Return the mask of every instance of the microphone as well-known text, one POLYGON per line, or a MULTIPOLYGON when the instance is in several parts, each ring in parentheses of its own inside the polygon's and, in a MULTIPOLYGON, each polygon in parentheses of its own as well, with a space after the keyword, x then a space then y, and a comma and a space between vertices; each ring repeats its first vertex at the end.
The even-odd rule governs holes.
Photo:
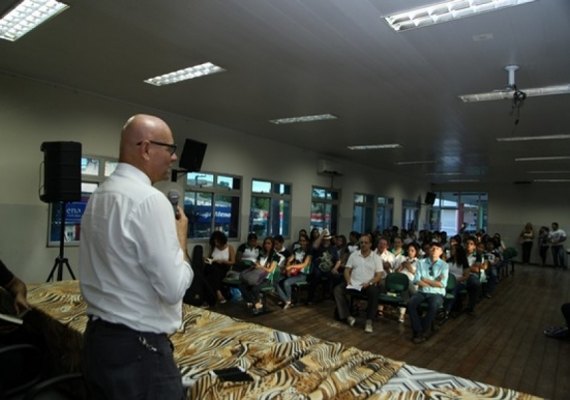
POLYGON ((178 192, 174 190, 172 190, 168 192, 167 197, 168 199, 171 203, 172 204, 176 219, 180 219, 180 214, 178 210, 178 205, 180 196, 178 192))

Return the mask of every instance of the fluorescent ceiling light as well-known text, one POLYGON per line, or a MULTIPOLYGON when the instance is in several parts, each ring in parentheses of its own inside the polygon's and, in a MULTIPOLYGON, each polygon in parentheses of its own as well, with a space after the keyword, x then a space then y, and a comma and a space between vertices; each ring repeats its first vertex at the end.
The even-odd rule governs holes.
POLYGON ((428 161, 423 161, 419 160, 417 161, 401 161, 394 163, 397 165, 403 166, 404 165, 415 165, 428 164, 432 164, 436 162, 432 160, 428 161))
POLYGON ((351 150, 365 150, 384 149, 390 149, 399 148, 403 147, 399 144, 378 144, 374 145, 362 145, 346 146, 351 150))
POLYGON ((433 172, 431 173, 426 173, 427 176, 458 176, 463 174, 460 172, 433 172))
POLYGON ((532 174, 566 174, 570 173, 570 170, 557 170, 559 171, 554 170, 552 171, 527 171, 527 173, 532 174))
POLYGON ((390 27, 396 31, 403 31, 416 28, 423 27, 459 19, 487 12, 495 11, 506 7, 515 6, 535 1, 536 0, 451 0, 443 2, 428 5, 405 11, 385 17, 390 27))
MULTIPOLYGON (((464 102, 476 102, 500 100, 513 100, 516 91, 510 88, 505 90, 497 90, 489 92, 481 93, 460 95, 459 98, 464 102)), ((521 91, 526 94, 527 97, 533 97, 551 95, 570 94, 570 84, 563 84, 545 87, 521 89, 521 91)))
POLYGON ((534 161, 549 161, 566 160, 570 160, 570 156, 543 156, 541 157, 525 157, 515 158, 515 162, 534 161))
POLYGON ((510 137, 504 137, 495 139, 499 142, 505 142, 524 141, 547 140, 551 140, 570 139, 570 134, 559 134, 557 135, 552 135, 532 136, 510 137))
POLYGON ((0 19, 0 38, 10 41, 15 41, 47 20, 68 8, 70 6, 55 0, 23 0, 0 19))
POLYGON ((225 71, 226 70, 209 62, 207 62, 202 64, 171 72, 144 80, 144 82, 157 86, 161 86, 175 83, 186 80, 192 79, 225 71))
POLYGON ((307 122, 311 122, 325 120, 331 120, 339 118, 335 115, 329 114, 321 114, 319 115, 311 115, 295 117, 282 118, 278 119, 270 120, 269 122, 277 125, 282 124, 298 123, 307 122))
POLYGON ((453 183, 473 183, 480 182, 480 180, 478 179, 449 179, 448 182, 453 183))
POLYGON ((543 183, 569 183, 570 181, 570 179, 536 179, 532 181, 534 182, 543 183))

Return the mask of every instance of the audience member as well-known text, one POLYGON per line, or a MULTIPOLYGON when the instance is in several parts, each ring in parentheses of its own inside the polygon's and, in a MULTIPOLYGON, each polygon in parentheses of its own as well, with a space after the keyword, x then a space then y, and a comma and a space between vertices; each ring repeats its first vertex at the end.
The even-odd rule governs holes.
POLYGON ((547 226, 543 226, 539 229, 538 238, 539 253, 541 260, 542 264, 540 265, 545 266, 547 257, 548 249, 550 245, 550 240, 549 238, 550 234, 550 230, 547 226))
POLYGON ((247 237, 247 242, 242 244, 237 248, 236 257, 236 262, 234 266, 233 265, 233 270, 240 272, 250 267, 255 264, 260 254, 261 248, 258 244, 258 236, 254 233, 249 233, 247 237))
POLYGON ((261 286, 269 275, 272 273, 277 266, 281 257, 274 249, 274 239, 270 237, 264 239, 262 249, 259 254, 255 263, 247 269, 241 272, 240 277, 240 290, 244 299, 249 307, 253 307, 253 313, 257 314, 263 310, 263 303, 260 294, 261 286))
POLYGON ((449 270, 448 264, 440 259, 443 252, 442 243, 433 242, 430 247, 430 253, 429 258, 418 260, 416 273, 414 279, 414 284, 418 284, 418 290, 410 299, 408 307, 413 333, 413 343, 419 343, 424 342, 431 333, 432 325, 438 309, 443 305, 449 270), (420 305, 425 302, 429 305, 427 311, 423 317, 420 316, 420 305))
POLYGON ((457 243, 450 248, 450 256, 447 262, 449 266, 449 272, 456 277, 456 285, 453 294, 453 298, 446 306, 446 318, 455 308, 460 311, 460 304, 462 291, 466 289, 468 299, 466 311, 468 314, 473 315, 478 300, 481 294, 481 283, 478 275, 471 273, 467 255, 464 247, 457 243))
POLYGON ((521 244, 522 252, 522 263, 526 264, 530 263, 531 255, 531 251, 533 244, 535 235, 534 234, 534 230, 532 224, 529 222, 525 224, 523 229, 519 235, 519 240, 521 244))
POLYGON ((312 265, 309 280, 309 292, 307 301, 310 303, 314 302, 316 290, 319 284, 323 283, 327 288, 323 288, 323 292, 328 288, 329 295, 334 286, 342 281, 339 278, 338 272, 341 264, 336 247, 332 245, 332 237, 328 229, 323 229, 318 240, 313 244, 319 244, 318 247, 313 247, 312 253, 312 265))
POLYGON ((284 303, 283 309, 287 309, 291 307, 292 303, 292 286, 299 283, 307 281, 307 276, 310 272, 310 268, 312 260, 312 250, 309 239, 306 235, 301 235, 299 239, 299 246, 289 258, 287 261, 285 268, 285 275, 280 277, 280 279, 274 284, 278 295, 284 303))
POLYGON ((284 243, 284 239, 282 235, 278 235, 274 237, 274 249, 276 252, 280 257, 280 259, 278 263, 278 267, 281 269, 284 267, 285 263, 292 253, 285 247, 284 243))
POLYGON ((392 272, 394 264, 395 258, 394 254, 389 251, 389 245, 387 237, 381 237, 378 239, 377 246, 375 252, 380 258, 382 260, 384 272, 382 279, 384 279, 388 273, 392 272))
POLYGON ((566 262, 566 256, 564 247, 564 243, 567 237, 565 231, 560 228, 557 222, 553 222, 551 226, 552 226, 552 230, 549 235, 551 251, 552 251, 553 263, 555 268, 560 267, 564 269, 568 268, 567 267, 566 262))
POLYGON ((90 197, 82 219, 81 243, 79 253, 79 277, 81 293, 87 305, 88 322, 83 339, 83 370, 91 398, 104 399, 127 399, 142 398, 185 399, 180 372, 172 356, 172 345, 168 337, 181 326, 182 299, 193 278, 186 248, 188 221, 183 209, 179 206, 177 216, 165 195, 152 186, 156 182, 169 179, 170 166, 177 159, 171 130, 163 120, 153 116, 140 114, 130 118, 123 128, 120 142, 119 163, 115 171, 90 197))
POLYGON ((1 259, 0 261, 0 287, 6 290, 9 295, 9 304, 3 307, 0 312, 7 314, 11 314, 18 315, 29 309, 30 307, 27 301, 27 288, 24 282, 14 275, 5 265, 1 259))
POLYGON ((366 295, 368 301, 366 313, 365 333, 373 333, 372 321, 377 310, 379 289, 377 285, 381 280, 383 271, 382 262, 379 257, 371 250, 372 246, 372 237, 366 234, 361 236, 359 240, 360 250, 353 252, 349 257, 345 266, 344 275, 345 282, 338 285, 334 288, 334 296, 339 319, 347 322, 349 326, 354 326, 356 320, 349 312, 349 305, 347 299, 347 295, 356 292, 360 292, 366 295))
POLYGON ((235 259, 236 255, 234 247, 228 243, 228 239, 225 233, 221 231, 215 231, 210 235, 209 246, 210 244, 209 256, 206 260, 205 271, 205 276, 209 284, 215 292, 218 302, 222 304, 226 303, 226 299, 222 292, 223 286, 223 281, 231 267, 235 264, 235 259))

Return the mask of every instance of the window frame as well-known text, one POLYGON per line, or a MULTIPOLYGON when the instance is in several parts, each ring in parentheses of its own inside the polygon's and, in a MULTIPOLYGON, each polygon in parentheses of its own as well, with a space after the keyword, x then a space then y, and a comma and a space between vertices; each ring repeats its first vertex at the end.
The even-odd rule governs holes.
POLYGON ((267 179, 259 178, 252 178, 251 183, 251 194, 248 223, 248 232, 254 232, 260 237, 281 235, 286 239, 290 238, 291 234, 292 195, 293 186, 292 183, 279 182, 267 179), (269 199, 269 207, 266 228, 267 232, 258 232, 255 228, 253 216, 254 216, 254 201, 257 199, 269 199), (276 210, 279 209, 279 215, 282 211, 281 202, 288 202, 288 215, 284 216, 283 222, 278 214, 276 218, 276 210), (256 182, 269 184, 269 192, 261 191, 256 191, 254 188, 256 182), (288 189, 284 193, 280 193, 279 188, 281 185, 288 189), (281 226, 285 227, 286 231, 281 231, 281 226))
MULTIPOLYGON (((228 237, 228 239, 236 240, 240 240, 241 212, 243 185, 243 176, 220 172, 200 171, 196 172, 186 173, 183 185, 184 195, 183 203, 185 212, 190 220, 187 238, 195 240, 209 240, 212 233, 216 230, 222 230, 228 237), (195 227, 196 221, 192 222, 192 218, 193 213, 187 201, 188 197, 188 193, 205 194, 210 195, 211 203, 210 201, 209 210, 205 209, 201 211, 209 215, 210 226, 206 230, 207 235, 192 235, 195 227), (219 224, 220 220, 216 221, 217 217, 222 218, 220 208, 216 204, 220 196, 226 196, 231 198, 229 222, 227 224, 228 230, 221 229, 219 224), (227 187, 220 184, 224 182, 219 179, 223 179, 228 178, 232 179, 233 187, 227 187), (209 180, 204 183, 198 184, 198 178, 202 176, 206 178, 212 177, 211 186, 209 180), (187 183, 192 180, 196 181, 194 185, 187 183), (238 204, 233 204, 236 199, 238 204), (237 181, 237 190, 235 187, 237 181)), ((200 218, 199 214, 195 214, 195 219, 200 218)))

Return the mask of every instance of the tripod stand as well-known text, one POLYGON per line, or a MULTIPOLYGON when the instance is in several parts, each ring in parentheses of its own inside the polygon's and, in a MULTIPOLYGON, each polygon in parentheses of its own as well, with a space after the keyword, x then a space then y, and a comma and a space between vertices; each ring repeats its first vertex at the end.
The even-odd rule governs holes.
POLYGON ((65 230, 66 208, 67 201, 60 201, 61 211, 60 239, 59 248, 59 254, 56 258, 54 264, 50 273, 46 281, 47 282, 52 280, 55 272, 57 269, 57 281, 63 281, 63 266, 66 266, 69 273, 73 279, 76 279, 72 271, 67 258, 64 255, 64 240, 65 230))

